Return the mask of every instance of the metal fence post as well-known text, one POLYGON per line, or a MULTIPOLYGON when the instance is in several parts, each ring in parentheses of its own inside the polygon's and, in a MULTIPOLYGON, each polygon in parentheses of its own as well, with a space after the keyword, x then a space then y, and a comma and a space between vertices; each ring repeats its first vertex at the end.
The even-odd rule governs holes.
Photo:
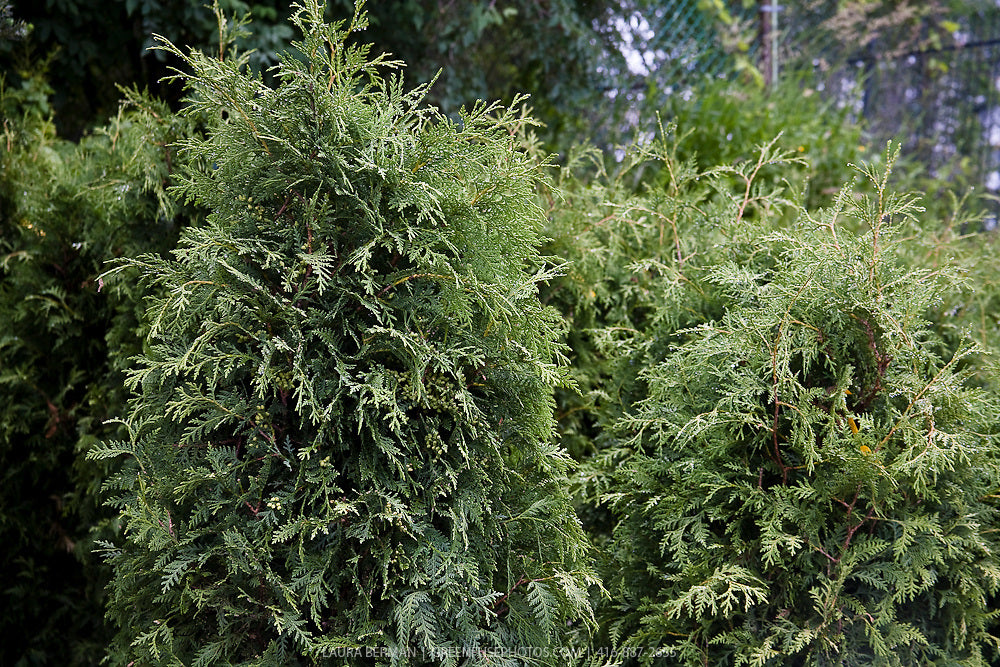
POLYGON ((777 84, 779 75, 779 40, 778 15, 785 7, 763 0, 759 6, 760 20, 759 37, 762 56, 761 61, 761 68, 766 85, 770 88, 777 84))

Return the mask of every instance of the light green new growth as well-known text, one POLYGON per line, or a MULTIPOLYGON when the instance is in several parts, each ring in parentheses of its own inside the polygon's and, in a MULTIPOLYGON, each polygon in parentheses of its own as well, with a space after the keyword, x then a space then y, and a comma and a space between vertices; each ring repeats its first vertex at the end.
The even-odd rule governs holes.
POLYGON ((1000 586, 1000 548, 994 531, 1000 468, 997 446, 998 405, 996 398, 972 385, 968 359, 979 348, 968 341, 949 347, 925 319, 962 280, 953 269, 914 264, 917 207, 913 197, 893 195, 887 184, 896 154, 887 153, 885 170, 859 169, 871 191, 863 197, 846 188, 832 208, 814 216, 803 212, 795 226, 738 241, 742 207, 733 207, 729 260, 702 265, 700 285, 722 305, 720 316, 678 333, 679 342, 641 373, 643 393, 617 426, 618 439, 589 471, 615 518, 609 588, 619 599, 608 635, 627 646, 667 648, 668 659, 643 658, 642 664, 778 665, 840 665, 987 664, 994 644, 992 602, 1000 586))

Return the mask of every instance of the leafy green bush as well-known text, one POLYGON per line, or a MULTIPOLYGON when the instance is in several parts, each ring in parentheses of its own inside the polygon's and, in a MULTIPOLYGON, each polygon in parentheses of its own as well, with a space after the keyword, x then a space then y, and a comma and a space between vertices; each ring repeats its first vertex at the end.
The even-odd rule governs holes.
POLYGON ((847 111, 825 102, 820 94, 796 81, 785 81, 774 91, 717 80, 695 88, 689 94, 671 93, 658 114, 669 122, 648 138, 619 149, 619 162, 614 163, 593 149, 577 148, 568 152, 555 189, 544 196, 549 222, 546 233, 551 240, 545 251, 569 261, 567 271, 543 290, 543 298, 566 316, 574 377, 583 393, 564 390, 558 392, 560 433, 568 450, 579 459, 600 449, 608 428, 643 389, 637 371, 663 355, 655 350, 648 359, 633 354, 637 348, 628 342, 637 336, 648 341, 669 341, 677 330, 719 316, 719 305, 700 273, 724 257, 735 261, 752 236, 792 224, 801 205, 811 208, 827 200, 842 185, 845 166, 869 155, 860 126, 850 121, 847 111))
POLYGON ((119 627, 110 655, 113 664, 445 664, 520 664, 517 649, 557 649, 590 620, 588 546, 567 498, 566 458, 552 444, 552 388, 564 382, 556 314, 539 304, 536 285, 551 275, 537 249, 542 218, 531 198, 544 166, 513 146, 522 120, 514 111, 479 105, 455 124, 419 104, 425 87, 406 92, 399 77, 383 79, 379 69, 395 64, 344 42, 364 21, 329 26, 315 0, 298 7, 293 20, 303 34, 300 57, 283 57, 273 89, 232 61, 163 46, 191 66, 189 111, 216 117, 208 133, 182 144, 192 164, 178 193, 211 209, 207 226, 186 231, 172 260, 147 256, 122 265, 139 268, 161 296, 148 309, 149 338, 127 382, 136 392, 127 421, 130 438, 103 446, 94 458, 128 455, 129 465, 111 481, 128 540, 108 549, 114 571, 109 612, 119 627))
MULTIPOLYGON (((755 659, 787 664, 842 658, 823 654, 822 642, 805 640, 809 623, 804 605, 780 607, 775 613, 798 624, 800 645, 795 645, 788 626, 767 630, 767 604, 724 614, 708 605, 684 620, 664 621, 680 598, 683 584, 705 582, 708 570, 688 570, 684 580, 664 527, 686 502, 697 503, 711 488, 688 467, 679 472, 670 453, 692 405, 713 410, 683 392, 715 380, 708 364, 696 359, 703 326, 723 328, 736 337, 769 327, 758 302, 748 303, 753 286, 789 269, 789 246, 816 247, 815 261, 833 261, 828 242, 811 231, 810 215, 822 222, 822 212, 807 213, 843 180, 844 163, 864 153, 859 129, 836 122, 839 112, 809 101, 748 93, 736 103, 710 88, 691 102, 664 112, 682 124, 662 129, 652 143, 631 147, 614 173, 570 160, 549 206, 551 253, 572 259, 569 268, 542 295, 570 320, 568 340, 580 394, 560 391, 557 413, 562 440, 584 465, 576 479, 578 510, 603 559, 601 569, 612 598, 600 601, 598 646, 664 647, 658 664, 755 659), (759 279, 733 286, 719 276, 735 269, 759 279), (755 156, 746 154, 750 137, 764 148, 755 156), (723 325, 730 317, 741 317, 742 331, 723 325), (719 648, 697 643, 714 636, 719 648), (786 116, 804 121, 783 123, 786 116)), ((893 218, 893 233, 907 237, 889 245, 890 262, 922 296, 909 306, 925 321, 910 323, 924 334, 923 354, 941 356, 961 381, 960 391, 995 390, 997 371, 985 348, 996 348, 996 271, 990 255, 991 237, 965 233, 979 227, 965 202, 938 196, 945 186, 920 180, 921 172, 907 163, 892 181, 933 187, 925 203, 933 212, 914 220, 893 218), (933 290, 919 281, 942 272, 933 290), (969 327, 978 345, 968 346, 969 327)), ((901 612, 935 649, 910 648, 913 662, 936 654, 978 660, 977 652, 992 641, 987 611, 994 605, 992 573, 986 573, 976 594, 936 615, 925 613, 930 593, 901 612)), ((988 435, 996 429, 992 402, 979 395, 968 410, 985 414, 953 416, 952 427, 976 449, 953 482, 967 489, 971 518, 982 509, 979 537, 991 535, 992 507, 980 495, 990 490, 995 445, 990 435, 975 443, 977 427, 988 435)), ((746 462, 734 452, 746 443, 718 427, 701 463, 705 476, 729 485, 746 462)), ((797 578, 811 560, 769 562, 761 590, 778 597, 776 586, 803 586, 794 595, 808 595, 812 583, 797 578)), ((726 550, 708 539, 684 557, 736 563, 736 554, 754 554, 751 538, 726 550)), ((878 201, 889 194, 885 182, 863 181, 841 197, 840 208, 855 206, 866 194, 878 201)), ((837 217, 836 232, 861 245, 873 214, 837 217)), ((741 518, 732 501, 709 508, 715 529, 741 518)), ((968 582, 993 566, 991 551, 973 566, 954 568, 956 580, 968 582)), ((740 350, 737 338, 714 338, 712 353, 719 364, 740 350)), ((858 323, 824 335, 864 350, 858 323)), ((846 633, 844 641, 859 652, 837 664, 877 661, 867 651, 871 646, 846 633)), ((893 520, 949 512, 927 502, 928 506, 897 508, 893 520)), ((729 401, 742 371, 736 371, 716 382, 719 402, 729 401)), ((897 642, 900 628, 882 616, 879 632, 897 642)), ((895 604, 891 596, 870 591, 863 604, 895 604)), ((740 520, 759 532, 765 520, 753 517, 740 520)), ((828 326, 822 313, 809 320, 814 327, 828 326)), ((840 359, 840 368, 860 365, 859 359, 840 359)), ((833 312, 842 304, 820 292, 833 312)), ((844 406, 875 399, 844 397, 844 406)), ((825 484, 842 473, 827 467, 825 484)), ((774 494, 760 505, 781 506, 774 494)), ((799 431, 819 430, 815 418, 799 431)), ((872 162, 884 166, 886 157, 874 155, 872 162)), ((899 562, 894 577, 911 564, 899 562)), ((832 534, 839 518, 829 515, 832 534)))
MULTIPOLYGON (((999 403, 993 395, 976 388, 963 364, 975 344, 947 345, 927 319, 960 280, 947 265, 925 268, 912 261, 917 209, 912 198, 895 196, 887 190, 887 173, 867 172, 874 196, 858 198, 847 188, 830 209, 815 216, 804 213, 796 226, 752 238, 735 249, 742 259, 708 264, 701 284, 716 290, 722 314, 682 332, 660 361, 642 370, 645 393, 618 423, 617 438, 588 469, 612 513, 610 602, 602 613, 610 636, 626 646, 660 648, 660 657, 647 653, 642 664, 987 664, 985 653, 993 643, 991 599, 1000 585, 1000 545, 997 541, 995 491, 1000 481, 1000 451, 996 446, 999 403)), ((665 303, 663 318, 676 308, 665 303)))
POLYGON ((661 359, 667 347, 677 342, 676 332, 721 315, 717 288, 704 280, 706 272, 719 261, 752 261, 752 239, 793 217, 798 201, 778 175, 804 166, 796 151, 783 151, 772 141, 758 147, 754 158, 702 170, 692 156, 683 157, 688 136, 672 124, 660 130, 654 142, 630 146, 614 173, 606 169, 599 153, 585 150, 569 160, 548 200, 548 253, 568 260, 568 267, 543 291, 543 299, 561 311, 569 323, 567 333, 576 384, 582 391, 560 390, 557 411, 561 436, 568 449, 578 460, 597 453, 610 436, 609 428, 644 391, 639 370, 661 359))
POLYGON ((121 435, 103 421, 121 415, 125 402, 122 371, 128 357, 140 350, 138 317, 141 292, 127 282, 112 293, 99 294, 99 276, 106 260, 135 253, 164 251, 172 247, 179 227, 191 213, 170 203, 165 192, 172 166, 182 161, 166 146, 192 130, 163 107, 134 93, 117 118, 77 144, 58 139, 47 111, 47 90, 41 75, 32 75, 29 86, 0 90, 4 120, 0 148, 0 385, 4 398, 0 407, 0 568, 4 573, 0 621, 5 637, 0 646, 0 664, 92 664, 99 659, 107 633, 102 622, 102 589, 109 573, 93 555, 92 530, 113 531, 112 518, 97 498, 105 468, 83 458, 96 442, 121 435))
POLYGON ((871 151, 864 135, 863 120, 852 118, 848 108, 839 107, 806 81, 786 78, 773 88, 766 89, 723 81, 708 82, 685 95, 673 94, 666 98, 666 104, 658 112, 683 132, 678 154, 682 160, 693 159, 702 172, 720 165, 730 165, 748 159, 751 148, 770 142, 780 135, 779 146, 798 153, 805 161, 771 172, 774 179, 788 181, 792 190, 804 193, 803 204, 810 208, 825 204, 839 189, 843 182, 845 165, 879 159, 878 147, 871 151))
MULTIPOLYGON (((681 158, 686 135, 668 124, 651 143, 631 145, 615 172, 607 171, 599 153, 585 152, 568 161, 547 201, 550 242, 547 251, 571 260, 563 275, 549 282, 542 299, 558 308, 569 322, 567 337, 577 391, 568 388, 557 392, 557 421, 562 443, 583 464, 573 486, 579 515, 602 560, 601 573, 613 580, 622 564, 613 558, 612 535, 622 516, 611 513, 602 498, 613 482, 607 472, 619 466, 623 451, 615 425, 649 392, 643 370, 660 362, 672 347, 689 337, 689 328, 723 316, 720 288, 706 279, 716 265, 727 261, 751 265, 758 260, 753 241, 793 217, 797 204, 774 175, 802 167, 797 151, 780 151, 774 141, 759 147, 754 158, 703 171, 692 157, 681 158)), ((595 643, 599 649, 614 649, 610 623, 618 614, 616 594, 594 602, 605 611, 595 643)))

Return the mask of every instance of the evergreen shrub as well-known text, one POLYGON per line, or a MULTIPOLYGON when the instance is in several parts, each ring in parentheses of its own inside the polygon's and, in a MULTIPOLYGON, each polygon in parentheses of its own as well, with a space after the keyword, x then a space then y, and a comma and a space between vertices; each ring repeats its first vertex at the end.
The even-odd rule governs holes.
MULTIPOLYGON (((752 158, 703 170, 688 150, 691 136, 672 123, 661 128, 652 142, 637 142, 623 150, 623 160, 610 167, 598 152, 586 149, 571 154, 553 189, 544 193, 548 214, 549 253, 568 259, 566 270, 547 284, 542 299, 558 308, 568 322, 567 337, 576 388, 557 390, 557 424, 562 443, 582 464, 572 486, 577 510, 599 555, 602 577, 614 580, 622 564, 613 558, 612 534, 622 515, 613 514, 601 499, 612 483, 607 472, 622 464, 623 452, 615 425, 648 391, 643 369, 660 362, 671 348, 690 336, 689 328, 723 316, 720 288, 706 279, 715 265, 724 262, 752 265, 757 259, 754 240, 792 219, 799 206, 792 187, 780 178, 783 173, 805 171, 799 152, 779 149, 776 139, 758 146, 752 158)), ((595 658, 615 648, 610 625, 620 614, 614 595, 593 600, 602 612, 600 630, 594 638, 595 658)))
MULTIPOLYGON (((768 143, 780 135, 779 145, 805 159, 770 173, 775 182, 787 181, 794 191, 803 193, 803 205, 810 209, 824 205, 838 191, 844 180, 845 165, 880 161, 879 149, 866 135, 863 119, 855 117, 849 105, 838 104, 806 78, 789 75, 773 87, 764 88, 737 84, 723 80, 708 82, 686 94, 670 94, 658 112, 682 129, 682 140, 678 148, 678 158, 694 161, 701 172, 748 159, 748 151, 753 147, 768 143)), ((902 173, 909 175, 913 171, 910 167, 902 173)))
POLYGON ((101 507, 98 494, 107 466, 84 460, 85 453, 98 441, 121 436, 117 427, 104 422, 121 414, 125 403, 122 369, 141 348, 138 319, 141 291, 126 281, 112 292, 98 293, 105 261, 124 255, 171 249, 179 227, 193 212, 171 203, 164 190, 179 159, 166 147, 192 129, 162 106, 133 91, 117 117, 76 143, 57 138, 47 102, 50 93, 41 70, 36 70, 17 87, 0 86, 3 127, 0 136, 0 393, 0 531, 2 584, 0 664, 94 664, 99 660, 107 634, 103 621, 102 590, 109 572, 93 554, 92 531, 115 532, 112 513, 101 507))
POLYGON ((176 194, 211 210, 206 226, 186 230, 172 260, 147 255, 120 265, 138 268, 158 297, 149 304, 147 344, 128 375, 134 393, 126 421, 129 437, 100 447, 94 458, 127 457, 124 470, 108 482, 126 529, 123 543, 105 545, 114 571, 108 613, 119 628, 110 652, 110 664, 523 664, 523 649, 544 664, 563 664, 556 651, 591 622, 587 588, 597 583, 590 570, 587 543, 568 500, 567 459, 552 443, 553 388, 565 382, 557 313, 540 305, 536 286, 552 273, 537 249, 543 214, 533 200, 545 166, 515 146, 524 119, 512 109, 478 105, 455 123, 419 103, 427 87, 407 91, 392 62, 346 41, 365 21, 325 25, 322 6, 313 0, 297 6, 292 22, 304 33, 296 54, 282 56, 273 89, 234 61, 163 45, 191 68, 183 77, 193 95, 186 111, 214 117, 207 133, 182 143, 190 165, 176 194))
MULTIPOLYGON (((996 534, 1000 456, 997 449, 998 403, 995 395, 978 388, 969 358, 979 350, 974 342, 942 338, 929 316, 940 312, 962 278, 947 261, 932 267, 914 261, 930 243, 922 239, 915 198, 893 194, 887 186, 893 156, 887 153, 887 170, 863 169, 872 195, 858 197, 847 187, 829 209, 815 214, 802 211, 797 224, 728 245, 737 258, 707 263, 698 283, 718 299, 718 315, 678 332, 660 360, 642 369, 643 392, 616 425, 614 438, 584 471, 612 516, 607 582, 612 597, 600 613, 606 633, 617 645, 650 648, 638 662, 659 665, 840 665, 989 664, 996 642, 992 605, 1000 583, 1000 547, 996 534)), ((667 317, 677 306, 669 303, 653 316, 667 317)), ((738 219, 725 233, 737 234, 738 219)))
POLYGON ((799 203, 793 188, 779 177, 785 172, 804 169, 797 151, 782 150, 774 140, 756 147, 753 157, 732 165, 718 164, 704 170, 687 150, 691 136, 673 123, 661 128, 652 143, 636 143, 625 149, 623 160, 610 169, 597 151, 585 149, 572 153, 547 199, 549 243, 546 252, 567 259, 567 269, 547 284, 542 299, 556 307, 568 322, 567 337, 577 390, 559 390, 557 413, 560 436, 570 452, 580 460, 599 452, 609 440, 613 424, 644 391, 639 370, 662 359, 666 347, 677 342, 678 332, 721 315, 718 288, 703 280, 707 270, 720 261, 753 262, 752 239, 793 218, 799 203))
POLYGON ((746 246, 733 241, 791 225, 801 206, 811 209, 828 200, 842 185, 845 165, 867 159, 877 164, 881 157, 867 149, 862 126, 850 120, 848 110, 829 103, 803 80, 784 80, 777 89, 766 90, 725 81, 707 82, 685 93, 670 94, 657 113, 670 122, 630 145, 616 149, 616 162, 585 146, 568 151, 555 190, 547 194, 549 253, 568 259, 568 271, 554 280, 542 295, 571 322, 568 332, 574 376, 583 392, 559 391, 560 436, 577 459, 600 449, 606 428, 630 401, 629 394, 645 361, 630 354, 620 355, 614 350, 633 349, 623 342, 639 334, 647 341, 668 340, 676 330, 716 317, 719 304, 697 275, 708 266, 746 246), (741 225, 725 224, 738 216, 741 225))

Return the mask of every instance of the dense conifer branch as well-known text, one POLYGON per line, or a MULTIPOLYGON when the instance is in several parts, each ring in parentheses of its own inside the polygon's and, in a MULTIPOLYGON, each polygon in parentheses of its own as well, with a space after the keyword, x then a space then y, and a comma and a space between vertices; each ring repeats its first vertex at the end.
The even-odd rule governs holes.
POLYGON ((362 12, 347 27, 322 23, 322 7, 311 0, 299 6, 292 20, 301 29, 300 56, 281 59, 277 88, 267 89, 236 62, 164 45, 192 69, 183 76, 192 94, 187 113, 205 113, 216 119, 205 137, 187 139, 183 149, 193 163, 176 192, 212 210, 207 226, 185 234, 172 260, 144 257, 124 261, 164 294, 149 307, 151 335, 128 380, 137 393, 129 419, 133 443, 106 445, 96 458, 131 450, 144 464, 120 495, 129 538, 112 560, 117 572, 110 612, 122 626, 111 658, 116 661, 281 664, 309 661, 355 662, 341 648, 379 648, 379 664, 426 664, 439 651, 455 649, 468 665, 519 647, 545 647, 551 665, 566 638, 567 622, 592 623, 586 590, 597 582, 588 567, 588 549, 566 493, 567 458, 552 447, 552 388, 564 383, 557 315, 539 304, 536 285, 553 274, 537 251, 542 215, 532 196, 543 175, 539 161, 515 148, 510 138, 528 121, 514 109, 482 104, 464 114, 460 125, 418 105, 425 89, 404 92, 400 77, 384 78, 378 70, 398 65, 347 41, 365 23, 362 12))

